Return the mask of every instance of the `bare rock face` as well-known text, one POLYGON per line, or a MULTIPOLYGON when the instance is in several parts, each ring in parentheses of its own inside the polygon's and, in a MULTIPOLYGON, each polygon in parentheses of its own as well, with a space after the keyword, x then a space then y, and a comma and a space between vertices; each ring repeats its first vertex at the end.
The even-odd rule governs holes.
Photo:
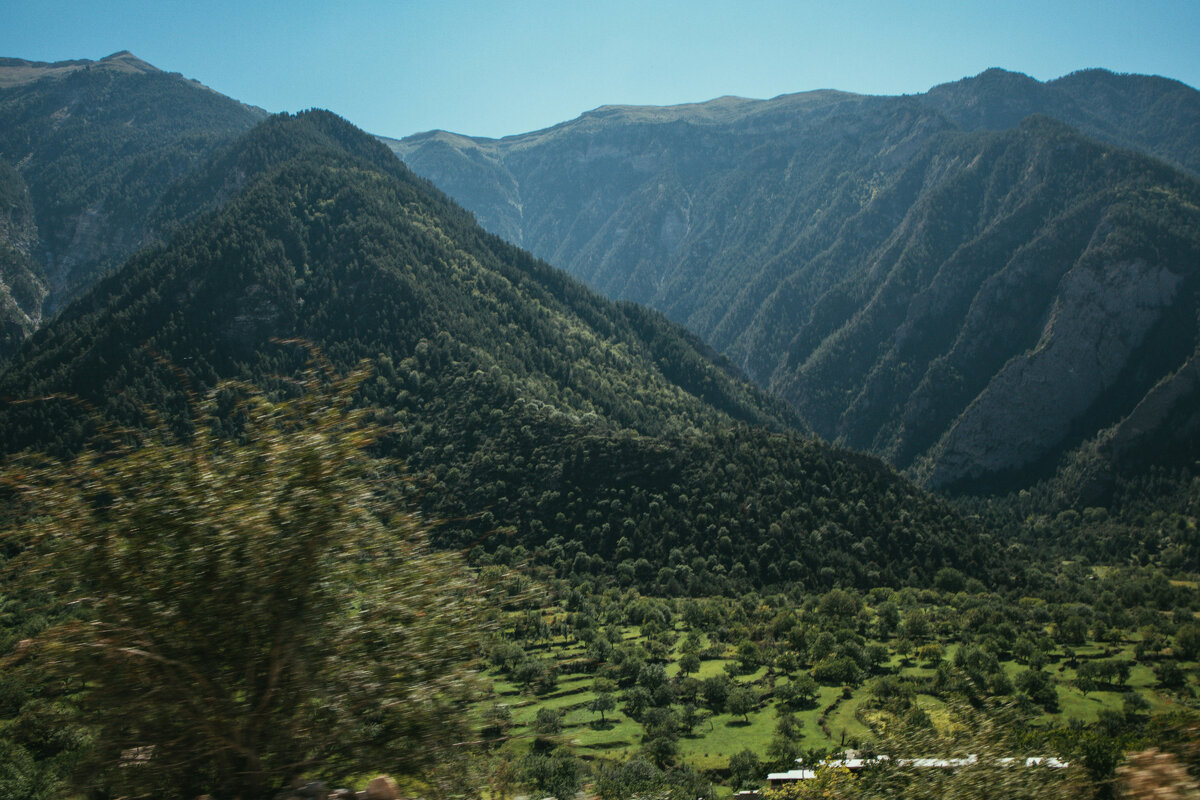
POLYGON ((1115 459, 1145 446, 1168 430, 1175 436, 1192 434, 1200 425, 1200 353, 1196 353, 1175 372, 1163 378, 1138 404, 1131 414, 1112 430, 1106 441, 1110 453, 1115 459))
POLYGON ((1098 269, 1079 267, 1066 274, 1053 311, 1035 348, 1009 362, 992 380, 944 437, 928 480, 935 487, 983 474, 1018 468, 1042 456, 1066 435, 1073 421, 1090 407, 1119 375, 1151 326, 1173 299, 1181 278, 1168 270, 1139 260, 1098 269))

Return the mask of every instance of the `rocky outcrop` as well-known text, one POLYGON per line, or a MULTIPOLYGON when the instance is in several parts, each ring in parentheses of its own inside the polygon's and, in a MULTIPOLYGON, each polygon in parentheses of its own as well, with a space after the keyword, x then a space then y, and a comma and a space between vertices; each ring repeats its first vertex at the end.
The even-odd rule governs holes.
POLYGON ((1147 333, 1175 297, 1182 278, 1160 266, 1137 261, 1096 268, 1080 267, 1066 274, 1052 314, 1034 348, 1007 363, 950 428, 934 452, 927 482, 938 487, 991 472, 1009 471, 1038 460, 1065 439, 1073 424, 1112 386, 1147 333))
POLYGON ((1165 439, 1179 440, 1194 436, 1200 428, 1200 352, 1191 356, 1177 371, 1165 377, 1143 398, 1129 415, 1107 435, 1105 444, 1109 454, 1117 461, 1127 454, 1143 451, 1165 439))

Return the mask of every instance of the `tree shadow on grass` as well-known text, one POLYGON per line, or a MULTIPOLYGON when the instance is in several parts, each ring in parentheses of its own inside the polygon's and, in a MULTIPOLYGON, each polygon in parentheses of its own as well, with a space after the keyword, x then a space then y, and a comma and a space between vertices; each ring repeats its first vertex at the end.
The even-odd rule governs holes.
POLYGON ((588 745, 588 748, 594 750, 605 750, 623 748, 630 746, 631 742, 624 740, 615 740, 617 741, 595 743, 588 745))
POLYGON ((731 720, 725 723, 726 727, 742 728, 751 726, 751 722, 747 720, 731 720))
POLYGON ((592 720, 586 724, 593 730, 600 731, 607 731, 613 729, 615 726, 615 721, 611 719, 606 720, 592 720))

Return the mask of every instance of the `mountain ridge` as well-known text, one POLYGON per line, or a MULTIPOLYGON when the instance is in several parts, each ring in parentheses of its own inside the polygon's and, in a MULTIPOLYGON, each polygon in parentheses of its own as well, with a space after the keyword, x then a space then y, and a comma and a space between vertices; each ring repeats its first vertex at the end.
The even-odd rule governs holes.
MULTIPOLYGON (((1009 270, 1006 280, 1042 281, 1053 294, 1057 258, 1076 259, 1108 238, 1135 243, 1162 218, 1191 231, 1200 140, 1200 93, 1176 81, 1087 69, 1044 83, 1019 73, 995 69, 915 95, 888 97, 815 92, 733 104, 749 123, 687 123, 696 106, 632 112, 619 108, 526 135, 491 141, 430 135, 388 144, 414 167, 474 211, 481 224, 571 272, 608 295, 650 304, 696 332, 760 383, 790 400, 825 438, 886 456, 933 486, 971 485, 1056 458, 1116 422, 1111 386, 1127 414, 1135 406, 1134 384, 1143 390, 1179 368, 1184 354, 1154 377, 1131 378, 1134 367, 1100 367, 1070 416, 999 460, 982 454, 992 446, 971 430, 971 397, 937 380, 913 395, 925 369, 935 378, 956 335, 941 319, 939 299, 957 280, 961 309, 966 286, 989 292, 1001 284, 972 283, 1023 252, 1024 272, 1009 270), (1103 215, 1096 242, 1044 238, 1058 226, 1081 225, 1080 209, 1099 199, 1116 209, 1141 203, 1147 210, 1103 215), (888 356, 893 337, 932 348, 917 365, 888 356), (829 364, 812 371, 853 339, 861 367, 829 364), (881 306, 888 273, 906 263, 890 285, 914 285, 881 306), (899 384, 885 376, 895 369, 919 371, 899 384), (945 329, 940 341, 912 333, 945 329), (927 319, 920 326, 903 320, 915 312, 927 319)), ((1003 318, 993 320, 1033 349, 1050 317, 1034 315, 1030 306, 1019 317, 1028 328, 1017 333, 1003 318)), ((1129 358, 1156 323, 1135 323, 1128 317, 1129 358)), ((995 392, 1014 377, 1001 375, 1002 360, 994 364, 995 392)), ((1014 421, 996 435, 1029 431, 1032 427, 1014 421)), ((1172 275, 1191 274, 1176 253, 1172 275)), ((1048 386, 1045 407, 1061 413, 1048 386)), ((1194 302, 1188 287, 1173 304, 1194 302)), ((975 392, 987 392, 976 369, 975 392)))
POLYGON ((62 77, 77 70, 94 68, 131 73, 161 72, 156 67, 136 57, 129 50, 122 50, 97 60, 79 59, 52 62, 36 61, 10 57, 0 57, 0 88, 6 88, 50 77, 62 77))

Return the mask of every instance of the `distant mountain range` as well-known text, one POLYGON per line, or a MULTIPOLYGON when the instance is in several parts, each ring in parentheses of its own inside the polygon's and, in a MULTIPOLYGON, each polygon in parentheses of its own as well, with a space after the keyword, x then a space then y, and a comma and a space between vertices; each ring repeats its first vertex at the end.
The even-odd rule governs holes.
POLYGON ((652 305, 700 335, 764 387, 790 402, 823 438, 883 456, 930 486, 978 491, 1025 485, 1083 457, 1099 492, 1114 466, 1157 462, 1167 446, 1190 461, 1197 424, 1197 292, 1200 240, 1200 92, 1173 80, 1089 70, 1046 83, 999 69, 910 97, 870 97, 827 90, 762 101, 730 98, 677 107, 605 107, 544 131, 489 141, 439 131, 387 142, 409 165, 463 203, 485 227, 565 269, 610 296, 652 305))

